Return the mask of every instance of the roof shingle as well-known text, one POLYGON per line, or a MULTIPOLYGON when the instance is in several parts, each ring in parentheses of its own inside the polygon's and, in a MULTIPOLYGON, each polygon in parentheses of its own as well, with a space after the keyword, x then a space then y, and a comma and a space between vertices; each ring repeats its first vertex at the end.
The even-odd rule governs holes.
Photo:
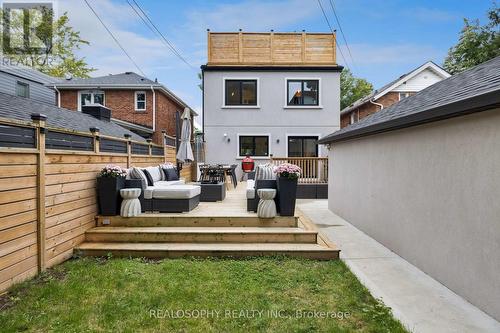
POLYGON ((31 114, 36 113, 40 113, 47 116, 46 123, 48 127, 57 128, 90 133, 90 127, 99 127, 100 134, 120 138, 124 138, 124 134, 130 134, 132 140, 144 142, 147 141, 140 136, 112 122, 103 121, 82 112, 68 110, 47 104, 37 102, 26 98, 0 93, 0 117, 24 121, 31 122, 31 114))
POLYGON ((398 103, 373 114, 355 123, 333 133, 318 141, 323 144, 342 141, 359 137, 421 124, 479 111, 496 106, 500 106, 500 57, 497 57, 475 67, 434 84, 414 95, 406 98, 398 103))

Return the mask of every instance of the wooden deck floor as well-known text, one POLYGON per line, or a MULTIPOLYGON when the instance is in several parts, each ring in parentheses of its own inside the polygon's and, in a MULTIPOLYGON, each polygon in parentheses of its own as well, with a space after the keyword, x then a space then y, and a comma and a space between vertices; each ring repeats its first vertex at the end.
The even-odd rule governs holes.
POLYGON ((128 218, 117 216, 110 217, 104 216, 97 216, 97 227, 86 232, 86 241, 77 248, 82 255, 105 255, 109 253, 118 256, 168 257, 173 258, 185 256, 205 257, 210 256, 232 256, 237 257, 281 254, 291 256, 318 259, 338 259, 339 250, 325 238, 305 216, 298 209, 295 216, 279 216, 269 219, 258 218, 256 213, 246 211, 246 182, 241 182, 238 186, 227 191, 225 200, 220 202, 201 202, 193 211, 182 213, 150 213, 128 218))

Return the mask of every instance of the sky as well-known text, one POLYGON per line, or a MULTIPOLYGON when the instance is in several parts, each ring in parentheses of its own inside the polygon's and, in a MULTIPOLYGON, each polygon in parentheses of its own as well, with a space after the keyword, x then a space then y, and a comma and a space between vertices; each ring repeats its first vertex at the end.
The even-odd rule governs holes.
MULTIPOLYGON (((125 0, 88 0, 109 28, 148 78, 157 79, 201 114, 202 95, 199 86, 199 67, 207 61, 206 30, 219 31, 270 31, 286 32, 291 31, 329 32, 329 28, 323 15, 317 0, 241 0, 226 1, 204 0, 136 0, 163 34, 175 47, 191 66, 187 65, 167 48, 157 35, 150 31, 125 0)), ((345 59, 337 50, 338 64, 349 67, 355 76, 365 78, 377 88, 426 62, 431 60, 441 65, 448 49, 456 43, 465 17, 486 22, 486 11, 493 5, 491 0, 332 0, 349 48, 347 49, 334 16, 329 0, 320 0, 333 28, 338 30, 337 39, 345 59)), ((97 76, 138 70, 119 48, 94 15, 82 0, 57 0, 57 10, 59 14, 67 11, 71 24, 90 45, 82 47, 76 54, 84 57, 89 65, 97 69, 91 76, 97 76)))

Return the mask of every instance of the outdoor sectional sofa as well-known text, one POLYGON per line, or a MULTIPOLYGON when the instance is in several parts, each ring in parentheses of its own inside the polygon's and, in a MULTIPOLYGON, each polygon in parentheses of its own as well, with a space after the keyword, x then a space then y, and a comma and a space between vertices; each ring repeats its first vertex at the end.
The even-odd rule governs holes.
POLYGON ((196 207, 199 203, 201 190, 200 186, 194 185, 187 185, 183 179, 172 180, 168 180, 165 169, 170 168, 170 166, 153 166, 155 167, 139 168, 134 167, 129 170, 125 184, 126 188, 141 188, 142 190, 139 199, 141 203, 141 208, 142 212, 185 212, 190 211, 196 207), (148 183, 148 176, 150 179, 148 183))
MULTIPOLYGON (((256 170, 254 179, 248 179, 247 182, 246 196, 247 200, 247 211, 257 212, 258 203, 260 199, 257 194, 257 190, 267 188, 273 189, 277 189, 277 185, 276 176, 271 165, 266 164, 264 165, 258 165, 256 170)), ((279 213, 279 209, 278 200, 275 197, 276 206, 279 213)))

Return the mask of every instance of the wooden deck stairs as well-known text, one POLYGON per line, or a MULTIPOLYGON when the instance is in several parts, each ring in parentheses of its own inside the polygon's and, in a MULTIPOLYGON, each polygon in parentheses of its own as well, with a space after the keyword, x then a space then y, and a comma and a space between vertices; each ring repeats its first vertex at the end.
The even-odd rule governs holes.
POLYGON ((203 216, 160 214, 143 214, 137 217, 127 218, 117 217, 97 217, 97 226, 86 232, 85 241, 76 249, 80 254, 86 256, 103 256, 110 253, 114 256, 123 257, 174 258, 189 256, 202 257, 239 257, 281 255, 326 260, 339 258, 339 250, 325 239, 304 216, 278 217, 271 219, 261 219, 255 216, 203 216))

